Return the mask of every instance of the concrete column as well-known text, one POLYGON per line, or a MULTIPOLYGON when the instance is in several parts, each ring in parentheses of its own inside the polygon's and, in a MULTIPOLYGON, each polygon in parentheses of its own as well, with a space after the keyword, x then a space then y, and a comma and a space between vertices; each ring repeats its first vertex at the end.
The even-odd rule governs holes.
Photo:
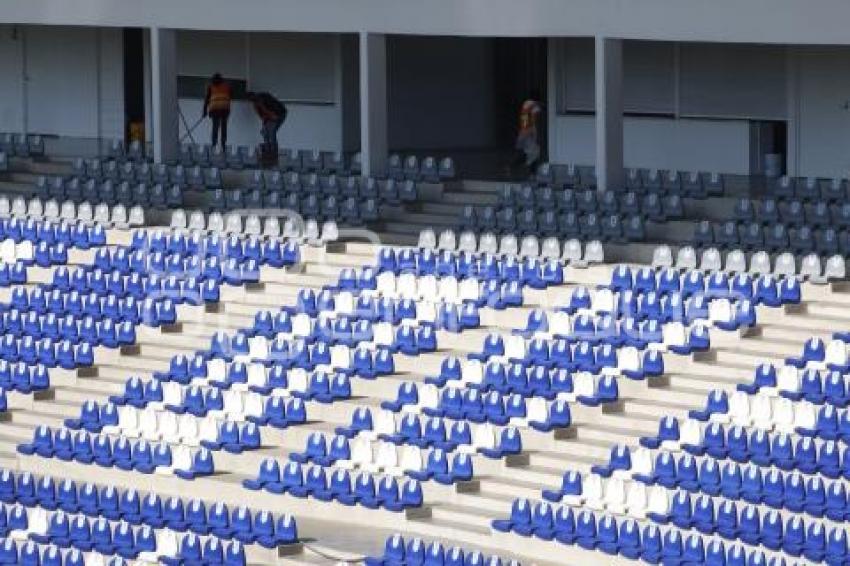
POLYGON ((151 28, 150 52, 151 56, 151 120, 152 130, 150 138, 153 143, 153 156, 157 163, 176 159, 179 155, 179 113, 177 90, 177 72, 176 33, 174 29, 151 28))
POLYGON ((554 163, 561 163, 565 161, 562 157, 561 149, 558 145, 557 127, 558 109, 558 70, 563 64, 559 57, 563 50, 559 49, 560 38, 549 37, 547 41, 547 102, 546 106, 548 149, 548 161, 554 163))
POLYGON ((622 189, 624 185, 623 132, 623 93, 622 40, 597 37, 595 41, 595 105, 596 127, 596 170, 598 189, 602 191, 609 189, 622 189))
POLYGON ((377 175, 385 172, 388 153, 387 129, 387 79, 386 40, 385 35, 361 32, 359 44, 360 61, 360 146, 363 175, 377 175))

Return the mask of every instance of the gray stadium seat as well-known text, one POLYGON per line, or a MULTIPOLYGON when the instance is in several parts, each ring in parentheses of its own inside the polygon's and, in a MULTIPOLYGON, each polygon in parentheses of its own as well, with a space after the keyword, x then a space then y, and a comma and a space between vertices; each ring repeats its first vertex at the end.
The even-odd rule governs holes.
POLYGON ((43 217, 43 204, 41 200, 42 199, 34 198, 29 201, 27 208, 27 216, 35 218, 39 218, 43 217))
POLYGON ((12 202, 11 211, 12 216, 25 217, 27 213, 27 204, 23 197, 18 196, 14 198, 12 202))
POLYGON ((456 173, 454 162, 451 157, 446 157, 441 159, 439 165, 439 175, 441 180, 451 179, 455 177, 456 173))
POLYGON ((518 244, 516 236, 512 234, 504 234, 500 240, 499 253, 504 256, 516 256, 518 253, 518 244))
MULTIPOLYGON (((789 252, 784 252, 779 254, 776 258, 773 271, 774 274, 780 276, 796 276, 796 263, 794 255, 789 252)), ((818 266, 818 272, 821 270, 818 266)))
POLYGON ((844 257, 838 255, 834 255, 827 260, 824 271, 824 277, 828 280, 843 280, 846 276, 846 265, 844 257))
POLYGON ((339 240, 339 230, 338 226, 336 222, 332 220, 327 220, 322 224, 321 231, 321 240, 325 243, 334 242, 339 240))
POLYGON ((243 232, 243 225, 241 216, 237 213, 228 213, 225 217, 225 222, 224 231, 228 233, 238 234, 243 232))
POLYGON ((130 208, 128 215, 127 222, 131 226, 141 226, 145 225, 145 216, 144 209, 141 205, 137 205, 130 208))
POLYGON ((458 244, 458 251, 465 252, 475 253, 477 250, 477 239, 475 233, 471 231, 467 230, 462 232, 459 237, 458 244))
POLYGON ((478 250, 480 253, 491 254, 498 254, 498 240, 495 234, 491 232, 485 232, 479 236, 478 250))
POLYGON ((244 166, 243 156, 241 147, 237 146, 228 145, 226 149, 225 160, 225 164, 216 164, 220 167, 229 167, 235 169, 242 169, 244 166))
POLYGON ((418 180, 420 172, 419 161, 418 157, 414 155, 410 155, 405 158, 403 166, 403 174, 406 179, 414 180, 418 180))
POLYGON ((342 152, 331 152, 323 154, 322 170, 326 173, 342 173, 344 170, 344 158, 342 152))
POLYGON ((218 145, 217 145, 211 149, 209 158, 212 165, 219 168, 223 168, 228 166, 228 153, 230 152, 226 152, 218 145))
POLYGON ((188 229, 191 230, 204 231, 206 228, 206 219, 202 211, 194 211, 190 213, 188 221, 188 229))
POLYGON ((675 267, 681 270, 692 270, 697 268, 697 255, 695 249, 690 246, 685 246, 681 248, 680 247, 677 253, 675 267))
POLYGON ((83 222, 91 222, 93 219, 93 211, 91 203, 87 202, 81 202, 77 209, 77 219, 83 222))
POLYGON ((0 196, 0 216, 9 216, 11 211, 11 204, 8 197, 4 195, 5 196, 0 196))
POLYGON ((745 273, 747 270, 747 260, 746 255, 742 249, 733 249, 727 253, 725 263, 725 271, 732 273, 745 273))
POLYGON ((540 253, 540 244, 537 236, 532 235, 528 235, 521 238, 519 254, 522 257, 539 257, 540 253))
POLYGON ((126 207, 122 204, 118 204, 112 208, 110 216, 110 221, 114 226, 119 227, 126 227, 128 224, 128 216, 126 207))
POLYGON ((583 258, 583 251, 581 242, 577 239, 569 239, 564 244, 561 258, 568 264, 577 264, 582 262, 583 258))
POLYGON ((252 146, 240 146, 239 149, 241 156, 242 163, 244 167, 256 167, 258 164, 258 156, 257 152, 256 147, 252 146))
POLYGON ((719 271, 722 269, 721 256, 720 251, 716 248, 712 247, 704 250, 701 257, 700 266, 699 266, 702 271, 709 272, 719 271))
POLYGON ((362 172, 362 155, 360 152, 356 152, 352 157, 349 168, 350 173, 353 175, 360 175, 362 172))
POLYGON ((308 244, 316 246, 321 244, 321 233, 318 224, 315 219, 310 219, 305 222, 303 237, 308 244))
POLYGON ((258 215, 252 214, 248 215, 245 221, 244 232, 249 235, 258 236, 262 234, 262 224, 261 220, 258 215))
POLYGON ((182 209, 175 209, 172 213, 170 223, 170 228, 180 229, 182 230, 187 228, 188 226, 186 211, 182 209))
POLYGON ((770 258, 767 252, 763 251, 759 251, 752 256, 750 262, 750 273, 761 275, 771 273, 771 265, 770 258))
POLYGON ((437 249, 437 237, 434 229, 429 227, 422 230, 419 235, 418 243, 418 247, 424 249, 437 249))
MULTIPOLYGON (((44 217, 48 219, 59 219, 60 214, 59 203, 54 199, 48 199, 44 204, 44 217)), ((4 212, 2 202, 0 202, 0 215, 8 214, 8 209, 4 212)), ((1 201, 7 197, 0 197, 0 201, 1 201)), ((8 199, 6 199, 6 205, 8 208, 8 199)))
POLYGON ((652 262, 652 266, 658 268, 668 268, 673 266, 673 256, 672 249, 667 245, 662 245, 656 247, 653 251, 652 262))
POLYGON ((592 240, 585 245, 584 260, 587 264, 599 264, 604 262, 604 248, 602 243, 598 240, 592 240))
MULTIPOLYGON (((110 211, 109 206, 105 203, 99 203, 95 208, 94 221, 98 223, 107 224, 110 222, 110 211)), ((62 211, 59 217, 64 218, 65 207, 65 203, 63 203, 62 207, 62 211)))
POLYGON ((266 237, 272 238, 276 238, 280 237, 281 233, 281 229, 278 217, 272 216, 264 218, 262 235, 266 237))
POLYGON ((556 237, 549 237, 544 239, 541 245, 540 256, 545 259, 557 260, 561 258, 561 254, 562 252, 560 242, 556 237))
POLYGON ((445 250, 452 251, 456 250, 457 246, 457 242, 456 235, 454 231, 450 229, 446 229, 441 232, 438 239, 437 248, 441 250, 445 250))
MULTIPOLYGON (((71 221, 76 219, 76 207, 73 201, 67 200, 62 203, 60 210, 60 218, 66 220, 71 221)), ((109 223, 110 220, 110 214, 108 205, 104 205, 106 213, 106 218, 102 220, 109 223)), ((14 213, 14 202, 13 204, 13 215, 14 213)), ((100 214, 104 214, 102 210, 100 214)))
POLYGON ((421 179, 425 182, 432 183, 436 183, 440 181, 440 176, 439 165, 433 156, 428 156, 423 159, 420 170, 421 179))
POLYGON ((820 259, 816 254, 808 254, 802 259, 801 263, 800 274, 803 278, 811 281, 821 283, 826 281, 823 275, 822 267, 820 259))
POLYGON ((208 215, 206 222, 206 230, 210 232, 225 232, 225 222, 223 217, 221 213, 217 212, 213 212, 208 215))

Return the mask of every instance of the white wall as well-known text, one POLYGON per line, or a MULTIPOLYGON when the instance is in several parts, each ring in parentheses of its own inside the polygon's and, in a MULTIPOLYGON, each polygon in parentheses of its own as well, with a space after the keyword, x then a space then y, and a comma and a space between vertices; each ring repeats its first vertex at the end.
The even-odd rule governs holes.
MULTIPOLYGON (((624 121, 624 161, 626 167, 639 167, 686 170, 696 170, 743 174, 749 173, 749 122, 742 120, 710 120, 626 117, 624 121)), ((591 115, 556 116, 551 139, 554 145, 550 149, 550 161, 564 163, 595 164, 595 117, 591 115)))
POLYGON ((798 115, 796 149, 798 161, 798 174, 830 177, 847 176, 850 171, 850 48, 806 48, 797 50, 796 57, 796 89, 799 93, 799 99, 796 105, 798 115))
POLYGON ((23 72, 23 40, 21 32, 13 25, 2 25, 0 29, 0 79, 0 130, 7 131, 22 131, 24 127, 23 104, 23 86, 21 79, 23 72))
MULTIPOLYGON (((342 150, 342 82, 340 37, 333 35, 275 34, 254 34, 219 32, 182 31, 178 33, 178 71, 181 76, 207 77, 218 70, 227 77, 246 80, 248 89, 269 90, 284 101, 288 110, 287 120, 279 132, 279 142, 282 147, 301 149, 342 150), (297 60, 297 66, 308 67, 315 76, 317 68, 328 77, 308 77, 299 84, 299 72, 292 70, 297 60), (328 104, 291 98, 292 94, 317 92, 322 99, 328 98, 328 104), (272 53, 262 47, 274 45, 280 51, 272 53), (263 64, 256 64, 262 50, 263 64)), ((243 145, 260 143, 259 120, 247 102, 234 102, 229 122, 228 143, 243 145)), ((199 98, 180 98, 180 109, 191 128, 201 116, 202 102, 199 98)), ((209 143, 211 128, 210 120, 205 120, 191 133, 198 142, 209 143)), ((187 127, 180 121, 180 136, 185 137, 187 127)))
POLYGON ((123 136, 123 66, 121 30, 100 30, 96 28, 83 28, 35 26, 24 29, 26 36, 27 114, 28 130, 32 132, 79 138, 111 138, 123 136))
POLYGON ((811 44, 848 44, 847 23, 850 19, 850 3, 845 0, 711 0, 569 0, 431 0, 424 2, 389 0, 325 0, 318 2, 299 0, 155 0, 133 1, 101 0, 3 0, 0 21, 7 23, 37 23, 145 27, 167 27, 179 29, 209 29, 446 35, 451 36, 604 36, 617 38, 689 41, 726 41, 811 44))

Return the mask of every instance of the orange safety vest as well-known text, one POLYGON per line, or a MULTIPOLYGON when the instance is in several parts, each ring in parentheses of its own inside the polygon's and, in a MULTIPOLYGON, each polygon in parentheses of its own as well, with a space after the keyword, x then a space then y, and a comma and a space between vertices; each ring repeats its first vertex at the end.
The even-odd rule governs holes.
POLYGON ((223 81, 218 84, 210 84, 209 89, 209 93, 208 112, 221 112, 230 110, 231 98, 231 90, 230 86, 227 82, 223 81))
POLYGON ((522 104, 519 117, 519 133, 524 134, 536 129, 537 114, 540 112, 540 106, 536 101, 529 99, 522 104))

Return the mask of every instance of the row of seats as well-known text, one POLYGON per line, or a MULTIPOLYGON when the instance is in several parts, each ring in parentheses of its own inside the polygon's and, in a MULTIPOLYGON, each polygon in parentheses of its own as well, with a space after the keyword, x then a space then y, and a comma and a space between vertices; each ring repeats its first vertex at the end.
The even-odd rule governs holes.
POLYGON ((283 238, 290 241, 304 241, 310 243, 327 243, 336 241, 339 236, 339 228, 335 221, 329 220, 320 225, 316 220, 311 219, 301 222, 299 218, 291 217, 283 218, 283 224, 279 217, 250 214, 244 217, 238 213, 229 213, 225 215, 215 212, 205 214, 200 211, 193 211, 188 214, 182 209, 177 209, 171 215, 170 228, 181 231, 222 233, 262 237, 272 239, 283 238))
POLYGON ((505 562, 498 556, 485 556, 480 551, 466 550, 456 546, 450 547, 445 546, 438 541, 434 541, 427 545, 419 537, 411 538, 407 541, 399 534, 394 534, 385 541, 383 555, 366 557, 365 562, 366 566, 392 566, 400 564, 416 566, 500 566, 504 564, 515 565, 516 561, 505 562))
POLYGON ((42 157, 45 153, 44 138, 39 135, 30 135, 19 133, 11 133, 5 132, 0 134, 0 150, 8 156, 27 157, 42 157))
MULTIPOLYGON (((573 189, 553 189, 549 187, 533 187, 529 185, 519 185, 507 184, 498 193, 499 207, 494 212, 504 208, 527 209, 531 208, 539 212, 550 210, 561 212, 573 211, 585 213, 639 215, 647 220, 658 221, 682 218, 684 211, 681 195, 675 194, 661 197, 656 193, 651 193, 642 197, 633 192, 621 193, 609 189, 601 194, 595 190, 574 191, 573 189)), ((461 219, 477 216, 487 217, 492 215, 484 206, 470 211, 464 210, 461 219)))
POLYGON ((82 181, 77 178, 66 179, 60 176, 49 177, 41 176, 37 178, 34 191, 36 196, 44 200, 51 199, 61 201, 66 200, 76 203, 89 202, 110 205, 134 205, 159 209, 181 206, 183 202, 183 189, 177 184, 150 183, 106 180, 102 182, 92 179, 82 181))
POLYGON ((638 559, 651 564, 708 564, 714 566, 730 564, 783 564, 775 558, 768 559, 772 552, 780 551, 794 557, 803 557, 808 561, 841 564, 848 558, 847 535, 842 528, 827 529, 820 523, 806 524, 796 516, 784 522, 778 515, 770 514, 771 527, 763 536, 750 518, 742 524, 740 529, 735 524, 715 535, 687 530, 675 525, 644 524, 631 517, 617 517, 610 513, 599 513, 587 508, 576 513, 570 506, 554 506, 545 501, 533 505, 527 500, 516 500, 510 518, 494 521, 493 526, 495 530, 570 545, 577 545, 586 550, 597 550, 609 555, 618 555, 634 560, 638 559))
POLYGON ((627 170, 625 178, 625 190, 638 192, 679 194, 693 198, 702 199, 722 195, 724 190, 723 179, 719 174, 703 174, 695 172, 682 172, 673 170, 643 169, 632 168, 627 170))
POLYGON ((452 230, 443 230, 438 234, 430 227, 419 232, 418 247, 424 250, 442 250, 451 252, 474 253, 518 257, 538 257, 542 259, 561 260, 577 266, 602 263, 604 259, 604 249, 600 241, 590 241, 584 244, 576 239, 570 239, 563 242, 552 236, 541 241, 537 236, 529 235, 519 239, 513 234, 506 234, 499 238, 493 233, 484 233, 480 235, 467 231, 457 233, 452 230))
MULTIPOLYGON (((402 156, 398 154, 391 154, 387 160, 387 178, 399 180, 403 179, 420 180, 431 183, 435 183, 454 178, 456 173, 453 159, 449 156, 438 160, 434 157, 428 156, 421 159, 417 156, 413 155, 402 156)), ((359 161, 359 154, 356 154, 353 161, 352 169, 357 169, 359 161)))
POLYGON ((841 198, 835 197, 839 204, 831 205, 823 200, 813 204, 807 204, 802 201, 794 200, 779 203, 772 199, 757 201, 746 198, 740 199, 735 205, 733 213, 733 220, 742 223, 756 222, 765 225, 781 222, 788 226, 798 226, 806 224, 816 228, 830 226, 842 228, 850 227, 850 205, 843 200, 843 194, 841 198))
POLYGON ((113 160, 105 161, 94 159, 87 160, 79 158, 72 162, 72 175, 68 177, 56 176, 48 177, 48 186, 52 187, 61 183, 73 187, 77 190, 85 190, 85 187, 102 187, 109 182, 114 184, 147 185, 175 186, 182 190, 189 189, 221 188, 223 184, 221 170, 214 166, 203 167, 199 165, 187 167, 180 165, 169 166, 161 163, 153 164, 146 161, 137 162, 132 160, 122 161, 113 160))
POLYGON ((797 200, 816 203, 821 202, 842 205, 846 202, 847 194, 847 180, 838 178, 826 179, 811 177, 798 178, 786 176, 782 176, 769 181, 769 194, 775 199, 782 200, 797 200))
POLYGON ((262 201, 256 200, 259 195, 255 192, 249 193, 244 200, 240 191, 226 191, 216 190, 211 193, 208 205, 209 210, 218 212, 243 209, 256 210, 271 210, 278 214, 286 214, 301 215, 308 218, 321 219, 354 225, 360 225, 378 220, 385 212, 390 203, 382 203, 375 199, 358 200, 353 198, 342 199, 332 196, 320 198, 315 195, 301 196, 293 192, 283 199, 277 199, 277 192, 262 201))
POLYGON ((144 206, 138 205, 130 206, 129 211, 123 203, 111 206, 103 202, 94 206, 90 203, 85 201, 77 204, 70 200, 60 203, 54 199, 43 200, 37 197, 27 201, 22 197, 16 197, 10 202, 8 197, 0 196, 0 216, 7 217, 42 219, 50 221, 63 221, 101 224, 106 226, 127 227, 143 226, 145 222, 144 206))
MULTIPOLYGON (((54 221, 31 218, 24 219, 15 217, 9 218, 0 218, 0 239, 16 243, 14 255, 16 259, 25 262, 32 261, 35 255, 34 249, 41 249, 45 246, 54 246, 61 243, 66 247, 74 247, 82 249, 87 249, 106 245, 106 233, 102 224, 90 224, 79 221, 72 223, 65 220, 54 221)), ((6 248, 5 257, 12 258, 11 244, 3 244, 6 248)))
POLYGON ((825 256, 850 254, 850 231, 839 231, 832 227, 817 229, 805 225, 794 228, 781 224, 772 224, 767 230, 757 223, 742 225, 729 221, 720 224, 703 221, 695 226, 693 238, 694 245, 698 247, 718 247, 724 249, 742 248, 749 251, 766 250, 770 252, 779 253, 789 250, 800 255, 812 253, 825 256))
POLYGON ((373 177, 347 176, 308 174, 300 174, 296 172, 283 172, 275 170, 253 170, 243 192, 254 191, 260 194, 263 199, 275 198, 282 199, 291 193, 312 194, 319 196, 333 196, 345 198, 374 199, 391 203, 396 203, 402 200, 415 200, 418 191, 417 182, 410 180, 380 179, 373 177), (276 192, 278 196, 272 197, 276 192))
POLYGON ((114 467, 128 471, 134 471, 145 474, 172 474, 177 477, 187 480, 214 474, 215 469, 212 455, 207 448, 193 449, 183 445, 173 447, 165 442, 151 443, 144 439, 138 440, 130 440, 125 436, 114 437, 106 434, 91 434, 86 431, 78 431, 74 434, 63 428, 55 430, 41 424, 34 432, 32 442, 18 444, 17 451, 23 455, 37 455, 44 458, 54 458, 88 465, 95 464, 107 468, 114 467))
POLYGON ((261 465, 257 479, 243 480, 243 486, 250 490, 262 490, 275 494, 287 494, 300 498, 310 497, 323 501, 335 501, 348 506, 358 505, 371 509, 383 509, 394 512, 401 512, 409 508, 421 507, 423 503, 423 492, 419 481, 415 479, 407 479, 401 484, 393 475, 381 475, 360 471, 352 481, 352 475, 347 469, 332 469, 329 478, 325 467, 291 461, 281 467, 275 460, 265 460, 261 465))
POLYGON ((226 504, 218 503, 208 507, 203 501, 195 499, 187 502, 177 497, 162 498, 154 492, 143 495, 132 489, 120 491, 110 486, 103 487, 90 483, 79 485, 71 480, 57 481, 48 476, 37 478, 27 472, 16 474, 5 469, 0 476, 0 499, 8 508, 8 513, 0 513, 0 521, 5 532, 14 538, 82 550, 149 560, 160 560, 169 564, 182 564, 181 560, 201 560, 203 547, 204 564, 245 564, 244 544, 258 544, 269 549, 295 543, 298 539, 297 525, 290 515, 282 515, 276 519, 268 512, 254 512, 243 506, 230 510, 226 504), (198 536, 208 537, 205 544, 198 536), (179 533, 188 533, 189 541, 179 533))
MULTIPOLYGON (((622 189, 638 193, 669 193, 697 199, 704 199, 711 196, 721 196, 724 192, 725 181, 722 175, 714 173, 631 169, 625 172, 626 186, 622 189)), ((537 168, 534 179, 539 185, 570 188, 594 189, 596 185, 595 167, 544 163, 537 168)))
POLYGON ((651 263, 655 268, 675 268, 679 270, 700 270, 704 272, 724 271, 731 274, 746 273, 757 275, 772 274, 779 277, 789 277, 798 276, 814 283, 824 283, 830 280, 844 279, 846 275, 846 263, 842 256, 835 255, 822 262, 820 256, 813 254, 806 255, 798 262, 794 254, 787 252, 778 253, 772 260, 768 252, 761 250, 751 254, 748 259, 747 253, 740 249, 734 249, 727 252, 724 257, 716 247, 703 250, 698 262, 698 253, 692 246, 684 246, 678 249, 674 257, 673 249, 669 246, 663 245, 654 248, 651 263))
MULTIPOLYGON (((356 153, 347 161, 341 152, 310 150, 283 149, 278 160, 278 166, 281 171, 292 171, 300 173, 338 174, 348 172, 359 174, 362 168, 360 154, 356 153)), ((181 144, 178 162, 185 167, 197 166, 239 169, 256 167, 258 163, 256 147, 245 146, 211 147, 207 144, 181 144)), ((387 160, 387 176, 392 179, 409 179, 435 183, 455 177, 455 169, 453 159, 447 157, 440 160, 429 156, 421 159, 414 155, 403 156, 393 153, 387 160)), ((110 152, 112 157, 119 159, 125 158, 123 145, 116 141, 112 144, 110 152)))
POLYGON ((462 209, 459 224, 460 229, 464 229, 503 234, 538 235, 545 237, 557 236, 568 238, 601 239, 614 242, 641 241, 645 238, 645 227, 643 217, 638 215, 623 216, 616 214, 577 213, 573 211, 559 213, 553 210, 548 210, 539 213, 530 209, 503 208, 497 212, 495 208, 486 206, 479 209, 471 206, 467 206, 462 209))
POLYGON ((213 166, 221 168, 238 169, 258 167, 258 157, 257 148, 253 146, 238 146, 228 145, 223 148, 217 145, 212 147, 208 144, 198 144, 182 143, 180 147, 179 163, 185 167, 190 167, 196 165, 204 167, 213 166))
POLYGON ((132 140, 129 144, 125 144, 123 140, 117 139, 111 139, 107 148, 107 155, 112 159, 120 161, 128 160, 137 162, 144 161, 148 152, 148 149, 143 141, 136 140, 132 140))

